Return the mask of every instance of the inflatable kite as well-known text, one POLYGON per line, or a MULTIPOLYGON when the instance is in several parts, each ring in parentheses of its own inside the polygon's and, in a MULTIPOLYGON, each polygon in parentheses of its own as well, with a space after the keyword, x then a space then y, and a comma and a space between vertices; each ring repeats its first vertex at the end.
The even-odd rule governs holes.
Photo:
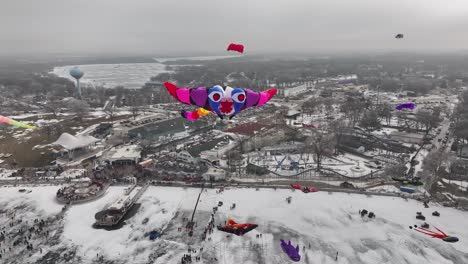
MULTIPOLYGON (((421 233, 431 236, 431 237, 440 239, 446 242, 455 243, 453 242, 457 242, 460 240, 456 237, 450 236, 445 233, 441 230, 436 227, 433 227, 439 232, 432 231, 422 227, 416 227, 416 225, 414 230, 415 230, 421 233)), ((411 229, 412 229, 411 225, 410 228, 411 229)))
POLYGON ((244 46, 241 44, 236 44, 232 43, 228 45, 227 51, 236 51, 240 53, 243 53, 244 51, 244 46))
POLYGON ((415 104, 413 103, 405 103, 401 104, 397 106, 396 107, 397 110, 408 109, 413 110, 415 108, 415 104))
POLYGON ((314 187, 302 186, 298 184, 291 184, 291 187, 295 189, 303 191, 305 193, 313 192, 317 192, 318 190, 315 188, 314 187))
POLYGON ((401 39, 405 36, 402 34, 397 34, 395 37, 395 38, 400 39, 401 39))
POLYGON ((259 107, 268 102, 276 93, 278 89, 271 89, 260 92, 256 92, 249 89, 226 87, 222 87, 218 85, 209 88, 205 87, 191 88, 179 88, 175 85, 166 81, 164 84, 169 93, 179 102, 190 105, 195 105, 199 107, 197 110, 190 112, 182 110, 181 115, 185 118, 191 121, 197 120, 200 116, 205 116, 212 112, 216 114, 222 119, 227 116, 231 119, 241 111, 254 106, 259 107))
POLYGON ((0 123, 11 125, 19 128, 34 129, 35 129, 38 127, 22 123, 0 115, 0 123))
POLYGON ((238 236, 241 236, 257 227, 259 225, 247 223, 239 224, 230 218, 228 218, 228 224, 224 226, 217 226, 217 229, 225 232, 234 234, 238 236))
POLYGON ((301 257, 299 254, 299 246, 298 244, 295 248, 291 243, 291 241, 290 240, 287 244, 284 240, 281 239, 280 241, 283 251, 287 254, 289 258, 295 262, 296 262, 300 261, 301 257))
POLYGON ((318 124, 304 124, 303 122, 302 127, 304 128, 308 128, 312 129, 316 128, 320 128, 320 125, 318 124))

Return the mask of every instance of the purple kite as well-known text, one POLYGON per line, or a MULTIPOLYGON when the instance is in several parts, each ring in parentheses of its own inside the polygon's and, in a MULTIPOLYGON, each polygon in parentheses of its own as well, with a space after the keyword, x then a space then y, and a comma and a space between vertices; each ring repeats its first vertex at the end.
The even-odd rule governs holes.
POLYGON ((413 110, 415 108, 415 104, 413 103, 404 103, 399 105, 395 108, 398 110, 407 109, 413 110))
POLYGON ((289 258, 295 262, 296 262, 300 261, 301 257, 299 254, 299 245, 298 245, 295 247, 292 245, 290 239, 288 243, 281 239, 280 242, 281 242, 281 246, 283 250, 289 257, 289 258))
POLYGON ((276 93, 278 89, 271 89, 260 92, 256 92, 252 90, 240 88, 224 87, 217 85, 210 88, 206 87, 190 88, 179 88, 174 84, 167 82, 163 83, 170 95, 180 102, 185 104, 199 106, 197 110, 191 112, 187 111, 182 111, 182 116, 191 121, 197 120, 200 117, 213 113, 217 115, 222 119, 225 117, 233 118, 237 114, 245 109, 253 107, 259 107, 267 103, 276 93))

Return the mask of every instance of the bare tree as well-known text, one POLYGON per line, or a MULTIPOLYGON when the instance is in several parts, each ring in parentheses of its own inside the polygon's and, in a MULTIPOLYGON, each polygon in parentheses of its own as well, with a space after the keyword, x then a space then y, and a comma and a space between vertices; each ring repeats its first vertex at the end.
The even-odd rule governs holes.
POLYGON ((375 111, 366 111, 363 116, 360 123, 361 126, 367 129, 377 129, 381 127, 381 124, 377 114, 375 111))
POLYGON ((416 113, 416 118, 417 122, 421 123, 425 128, 426 135, 433 128, 437 126, 440 121, 439 115, 440 113, 433 112, 432 114, 430 111, 425 110, 421 110, 416 113))
POLYGON ((106 89, 102 87, 96 87, 96 93, 98 100, 101 105, 105 104, 107 98, 106 93, 106 89))
POLYGON ((302 112, 308 115, 309 115, 313 114, 315 110, 319 105, 320 104, 317 100, 316 98, 313 98, 309 100, 303 103, 303 104, 301 107, 302 112))
POLYGON ((321 163, 324 156, 331 155, 336 144, 335 134, 331 133, 324 134, 317 132, 306 140, 306 144, 305 148, 313 153, 314 153, 317 166, 317 171, 321 171, 321 163))
POLYGON ((423 167, 423 169, 427 171, 426 176, 426 189, 429 191, 432 187, 435 182, 437 182, 439 174, 440 173, 442 169, 442 165, 447 161, 448 155, 445 151, 441 150, 440 150, 429 153, 424 160, 423 167))
POLYGON ((337 119, 331 122, 329 127, 331 131, 333 131, 336 140, 335 149, 335 153, 337 152, 343 138, 343 129, 344 129, 348 126, 343 118, 340 119, 337 119))
POLYGON ((407 170, 407 167, 402 163, 400 164, 386 167, 384 171, 384 175, 391 177, 399 177, 404 176, 407 170))
POLYGON ((129 102, 128 102, 131 107, 130 108, 130 112, 131 110, 134 120, 138 115, 138 114, 141 110, 141 105, 143 105, 143 98, 139 97, 134 94, 130 97, 129 98, 129 102))
POLYGON ((115 109, 115 102, 111 100, 110 100, 108 104, 106 105, 105 106, 103 110, 109 117, 109 118, 112 123, 114 119, 115 109))
POLYGON ((58 101, 50 101, 43 104, 43 108, 47 111, 50 111, 53 115, 54 118, 57 118, 57 114, 59 113, 60 109, 63 105, 62 102, 58 101))
POLYGON ((330 98, 328 98, 323 100, 323 104, 325 111, 327 117, 328 117, 333 114, 334 108, 333 109, 334 100, 330 98))
POLYGON ((81 100, 71 99, 68 102, 68 107, 71 111, 75 113, 79 119, 83 119, 82 118, 89 110, 89 106, 87 102, 81 100))
POLYGON ((464 160, 454 158, 450 158, 452 159, 449 159, 449 180, 462 180, 468 178, 468 169, 467 171, 468 166, 468 162, 464 160))
POLYGON ((140 111, 140 107, 136 105, 132 106, 130 110, 131 110, 132 114, 134 119, 136 119, 136 118, 138 115, 140 111))
POLYGON ((379 105, 378 105, 376 109, 377 114, 379 118, 385 120, 388 126, 390 124, 392 116, 392 106, 388 103, 383 103, 379 105))
POLYGON ((351 125, 353 126, 358 122, 360 121, 363 112, 366 107, 366 105, 362 103, 362 101, 352 98, 348 98, 346 102, 344 102, 341 106, 341 112, 343 112, 346 118, 347 118, 351 121, 351 125))
POLYGON ((47 136, 47 139, 50 139, 50 137, 53 132, 52 126, 51 125, 47 125, 43 128, 47 136))

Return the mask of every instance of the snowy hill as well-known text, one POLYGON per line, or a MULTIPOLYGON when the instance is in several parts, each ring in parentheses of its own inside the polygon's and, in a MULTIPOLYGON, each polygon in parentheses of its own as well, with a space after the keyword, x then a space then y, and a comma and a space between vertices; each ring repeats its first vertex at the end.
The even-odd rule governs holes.
MULTIPOLYGON (((468 213, 431 204, 427 210, 420 202, 398 198, 322 192, 305 194, 300 191, 264 189, 229 189, 219 193, 214 188, 203 192, 195 216, 196 225, 193 237, 189 237, 184 228, 186 222, 183 218, 190 218, 200 189, 167 187, 150 187, 139 200, 141 206, 122 228, 111 231, 93 228, 94 214, 119 197, 124 191, 124 187, 110 187, 104 197, 91 203, 71 206, 63 217, 51 222, 64 228, 57 228, 55 244, 50 237, 47 242, 41 243, 42 253, 35 251, 30 255, 12 252, 3 256, 14 263, 99 263, 97 256, 102 256, 107 263, 180 263, 181 257, 188 252, 189 246, 198 251, 191 256, 202 256, 201 261, 192 263, 262 263, 275 264, 292 263, 281 250, 278 240, 285 239, 300 245, 301 263, 468 263, 468 231, 466 219, 468 213), (213 207, 218 206, 218 200, 224 203, 215 214, 215 225, 222 223, 230 216, 239 223, 247 222, 259 224, 257 228, 241 237, 228 235, 215 229, 206 241, 201 241, 200 236, 210 219, 213 207), (432 238, 409 229, 410 225, 424 223, 415 219, 416 211, 422 212, 427 222, 460 239, 458 243, 448 243, 432 238), (361 208, 376 213, 376 219, 363 218, 357 213, 361 208), (149 241, 148 232, 153 230, 162 231, 162 236, 154 241, 149 241), (436 210, 441 213, 441 217, 434 217, 430 214, 436 210), (284 200, 289 196, 293 197, 290 205, 284 200), (230 210, 231 203, 236 203, 236 209, 230 210), (338 251, 338 261, 334 260, 338 251), (204 248, 200 254, 200 247, 204 248)), ((16 217, 23 215, 23 219, 35 217, 32 213, 45 217, 59 214, 60 208, 53 198, 58 187, 33 187, 31 193, 19 193, 17 187, 4 188, 0 189, 0 208, 16 208, 16 217), (23 210, 21 205, 27 205, 23 210)), ((9 218, 3 213, 0 218, 2 226, 8 226, 9 218)), ((41 239, 32 237, 32 241, 38 244, 41 239)))

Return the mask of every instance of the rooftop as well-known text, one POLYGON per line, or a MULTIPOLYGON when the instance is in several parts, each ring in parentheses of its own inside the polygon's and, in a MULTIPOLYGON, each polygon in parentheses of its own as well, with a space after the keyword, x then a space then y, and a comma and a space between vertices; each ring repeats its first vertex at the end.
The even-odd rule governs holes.
POLYGON ((75 136, 72 135, 67 133, 63 133, 52 145, 57 145, 61 146, 66 149, 69 150, 86 147, 90 145, 99 141, 100 140, 91 136, 79 134, 75 136))
POLYGON ((131 202, 138 193, 143 187, 135 187, 130 193, 126 193, 116 201, 108 208, 111 210, 120 210, 127 204, 131 202))
POLYGON ((123 145, 111 149, 106 155, 108 159, 116 160, 123 159, 135 159, 140 158, 141 154, 141 148, 137 145, 123 145))

